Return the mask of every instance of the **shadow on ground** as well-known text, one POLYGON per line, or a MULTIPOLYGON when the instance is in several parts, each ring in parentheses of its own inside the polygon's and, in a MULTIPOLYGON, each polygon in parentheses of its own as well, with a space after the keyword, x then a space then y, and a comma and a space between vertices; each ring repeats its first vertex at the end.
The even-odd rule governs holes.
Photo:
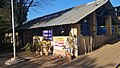
POLYGON ((113 39, 106 42, 106 44, 111 44, 111 45, 119 42, 120 41, 120 37, 117 37, 113 39))
POLYGON ((66 58, 61 58, 55 59, 57 58, 50 58, 53 56, 49 57, 51 56, 39 56, 39 57, 31 59, 25 59, 25 61, 12 65, 10 65, 8 66, 4 64, 4 63, 8 58, 4 60, 1 61, 4 61, 0 64, 3 64, 0 68, 55 68, 60 65, 66 62, 65 59, 66 58))
POLYGON ((63 64, 57 67, 58 68, 107 68, 105 67, 109 68, 114 65, 116 65, 111 63, 104 66, 98 66, 96 63, 97 58, 90 58, 90 57, 86 55, 84 56, 79 57, 72 61, 68 63, 63 64))

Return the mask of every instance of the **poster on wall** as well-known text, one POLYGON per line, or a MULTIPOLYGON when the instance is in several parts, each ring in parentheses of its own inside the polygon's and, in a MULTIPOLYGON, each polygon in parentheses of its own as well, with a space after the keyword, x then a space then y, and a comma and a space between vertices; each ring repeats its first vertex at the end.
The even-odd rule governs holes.
POLYGON ((67 44, 67 38, 69 37, 65 37, 61 36, 59 37, 53 37, 53 42, 54 42, 53 46, 54 44, 54 49, 61 50, 63 50, 64 46, 68 45, 67 44))
POLYGON ((52 39, 52 34, 53 36, 52 30, 43 30, 42 34, 45 39, 53 40, 52 39))

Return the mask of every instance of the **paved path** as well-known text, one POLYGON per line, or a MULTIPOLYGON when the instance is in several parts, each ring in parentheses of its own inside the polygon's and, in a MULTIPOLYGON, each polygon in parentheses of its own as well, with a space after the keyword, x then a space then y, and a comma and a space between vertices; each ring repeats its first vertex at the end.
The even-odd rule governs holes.
POLYGON ((104 46, 97 50, 91 53, 81 56, 80 56, 77 58, 68 63, 66 63, 58 67, 59 68, 115 68, 120 62, 120 43, 119 39, 117 39, 107 44, 105 45, 107 46, 104 46))

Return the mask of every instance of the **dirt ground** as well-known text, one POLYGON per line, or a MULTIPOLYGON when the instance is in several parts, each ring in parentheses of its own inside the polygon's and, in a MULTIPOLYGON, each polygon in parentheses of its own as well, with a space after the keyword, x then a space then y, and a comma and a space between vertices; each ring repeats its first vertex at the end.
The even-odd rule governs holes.
POLYGON ((73 60, 68 63, 63 64, 60 66, 56 68, 120 68, 120 38, 119 38, 117 39, 116 39, 112 41, 107 43, 102 47, 92 52, 85 55, 78 56, 77 58, 73 60))
POLYGON ((21 57, 25 59, 25 61, 12 65, 5 65, 5 61, 9 59, 14 55, 12 54, 10 54, 0 55, 0 68, 55 68, 60 65, 67 62, 65 57, 63 57, 63 58, 56 55, 50 56, 44 56, 38 55, 33 52, 20 52, 22 53, 17 53, 17 56, 21 57))
POLYGON ((69 62, 66 61, 66 58, 60 58, 60 57, 56 55, 52 56, 42 56, 38 55, 33 52, 23 52, 17 53, 18 56, 23 58, 26 59, 24 62, 19 63, 12 65, 9 66, 5 65, 5 61, 9 59, 14 55, 12 54, 10 54, 0 55, 0 68, 118 68, 120 67, 120 38, 118 39, 117 39, 104 45, 104 46, 92 52, 85 55, 81 55, 76 58, 73 60, 69 62), (118 66, 119 66, 119 67, 115 67, 118 66))

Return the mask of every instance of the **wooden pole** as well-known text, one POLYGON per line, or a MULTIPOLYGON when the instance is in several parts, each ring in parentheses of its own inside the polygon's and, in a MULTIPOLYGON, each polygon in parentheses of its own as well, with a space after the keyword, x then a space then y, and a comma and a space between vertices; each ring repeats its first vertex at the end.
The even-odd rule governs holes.
POLYGON ((89 19, 90 29, 90 34, 92 35, 96 35, 97 34, 96 31, 97 22, 96 19, 96 12, 93 12, 93 13, 89 15, 89 19))
POLYGON ((106 21, 106 33, 107 35, 111 35, 112 33, 112 19, 110 15, 108 15, 106 21))

